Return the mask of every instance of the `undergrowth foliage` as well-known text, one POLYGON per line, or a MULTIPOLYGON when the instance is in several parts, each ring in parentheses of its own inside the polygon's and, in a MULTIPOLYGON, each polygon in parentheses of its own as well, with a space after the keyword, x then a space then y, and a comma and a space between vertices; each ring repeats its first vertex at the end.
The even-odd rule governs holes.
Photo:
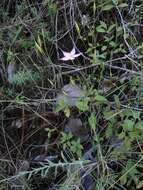
POLYGON ((143 70, 142 66, 143 50, 142 36, 143 2, 138 0, 33 0, 0 0, 0 124, 0 190, 14 189, 37 190, 73 190, 77 189, 86 190, 134 190, 143 188, 143 158, 142 154, 143 148, 143 70))

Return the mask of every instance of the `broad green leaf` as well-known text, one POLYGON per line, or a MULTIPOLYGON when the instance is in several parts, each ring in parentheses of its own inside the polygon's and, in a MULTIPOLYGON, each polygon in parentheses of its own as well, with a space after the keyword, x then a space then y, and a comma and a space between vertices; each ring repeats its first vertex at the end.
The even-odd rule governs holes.
POLYGON ((122 112, 124 117, 125 115, 127 118, 132 117, 136 120, 136 119, 140 119, 140 112, 139 111, 135 111, 128 109, 126 109, 122 112))
POLYGON ((127 119, 126 119, 123 124, 123 126, 124 130, 129 131, 133 131, 134 127, 134 121, 127 119))
POLYGON ((105 22, 101 21, 100 22, 100 26, 105 29, 107 29, 107 24, 105 22))
POLYGON ((126 3, 121 3, 121 4, 117 6, 120 8, 128 7, 128 4, 126 3))
POLYGON ((133 114, 134 119, 140 119, 140 112, 138 111, 132 111, 132 116, 133 114))
POLYGON ((96 95, 95 98, 96 101, 101 102, 107 102, 107 100, 104 96, 98 95, 96 95))
POLYGON ((143 121, 140 121, 136 123, 135 128, 142 130, 143 130, 143 121))
POLYGON ((115 112, 111 110, 108 109, 104 111, 103 114, 105 119, 109 120, 111 118, 116 116, 115 112))
POLYGON ((97 27, 96 26, 96 31, 100 33, 105 33, 106 31, 101 25, 97 27))
POLYGON ((88 100, 86 99, 82 99, 84 100, 78 100, 76 104, 77 108, 81 111, 87 111, 89 108, 88 104, 88 100))
POLYGON ((112 9, 114 6, 113 4, 109 4, 107 5, 106 5, 103 7, 102 8, 103 11, 107 11, 112 9))

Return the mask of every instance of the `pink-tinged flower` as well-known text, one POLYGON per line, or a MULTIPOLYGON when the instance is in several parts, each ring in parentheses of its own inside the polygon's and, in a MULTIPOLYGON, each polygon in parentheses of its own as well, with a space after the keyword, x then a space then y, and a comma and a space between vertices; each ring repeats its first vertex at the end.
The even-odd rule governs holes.
POLYGON ((68 52, 62 51, 62 52, 64 56, 65 57, 60 58, 60 60, 64 61, 73 60, 77 57, 78 57, 83 53, 77 53, 76 55, 76 51, 74 47, 73 48, 71 51, 72 52, 68 52))

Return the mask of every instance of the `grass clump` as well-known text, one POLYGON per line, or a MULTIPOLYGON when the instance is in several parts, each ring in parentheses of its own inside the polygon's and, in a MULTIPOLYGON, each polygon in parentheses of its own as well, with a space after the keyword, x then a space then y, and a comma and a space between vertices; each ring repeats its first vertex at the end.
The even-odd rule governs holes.
POLYGON ((26 71, 22 70, 24 71, 19 71, 19 72, 14 74, 13 77, 13 84, 17 85, 18 86, 23 86, 27 85, 27 87, 30 86, 31 88, 33 82, 34 83, 38 84, 38 83, 40 79, 39 73, 38 72, 26 71))

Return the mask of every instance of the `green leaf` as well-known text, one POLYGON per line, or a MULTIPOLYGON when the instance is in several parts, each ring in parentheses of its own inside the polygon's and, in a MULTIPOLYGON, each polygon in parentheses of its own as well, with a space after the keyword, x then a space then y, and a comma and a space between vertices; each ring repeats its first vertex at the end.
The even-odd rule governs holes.
POLYGON ((114 27, 115 29, 116 25, 114 24, 113 23, 110 27, 109 25, 108 32, 111 32, 114 27))
POLYGON ((128 133, 128 134, 132 141, 133 140, 134 140, 140 137, 140 135, 139 131, 131 131, 129 132, 128 133))
POLYGON ((132 111, 132 116, 133 114, 134 119, 140 119, 140 112, 138 111, 132 111))
POLYGON ((129 131, 133 131, 134 127, 134 121, 127 119, 126 119, 123 124, 123 126, 124 130, 129 131))
POLYGON ((116 31, 118 32, 116 33, 119 33, 123 31, 123 28, 121 27, 117 27, 116 31))
POLYGON ((128 4, 126 3, 121 3, 121 4, 117 6, 120 8, 128 7, 128 4))
POLYGON ((100 22, 100 26, 105 29, 107 29, 107 26, 105 22, 101 21, 100 22))
POLYGON ((55 111, 58 112, 65 109, 66 106, 64 100, 60 100, 58 103, 58 105, 55 111))
POLYGON ((64 112, 66 116, 66 117, 70 117, 70 110, 67 106, 64 111, 64 112))
POLYGON ((104 5, 106 6, 102 7, 102 11, 106 11, 110 10, 115 6, 112 4, 107 4, 109 5, 104 5))
POLYGON ((142 130, 143 130, 143 121, 140 121, 136 123, 135 128, 142 130))
POLYGON ((91 114, 91 115, 88 119, 89 124, 92 130, 95 131, 96 127, 96 116, 93 114, 91 114))
POLYGON ((109 125, 107 126, 105 134, 107 139, 111 137, 112 137, 113 132, 113 128, 111 124, 107 124, 109 125))
POLYGON ((105 33, 106 31, 101 25, 97 27, 96 26, 96 31, 100 33, 105 33))
POLYGON ((95 98, 96 101, 101 102, 107 102, 107 100, 104 96, 98 95, 96 95, 95 98))
POLYGON ((131 142, 129 138, 125 138, 124 143, 123 141, 123 146, 124 146, 126 150, 130 150, 131 148, 131 142))
POLYGON ((117 45, 114 41, 112 41, 109 43, 111 47, 115 48, 117 45))
POLYGON ((120 101, 118 96, 116 94, 114 97, 115 104, 119 110, 120 107, 120 101))
POLYGON ((108 109, 106 109, 103 111, 104 119, 109 120, 112 118, 116 117, 116 113, 114 111, 107 108, 108 109))
POLYGON ((104 51, 107 49, 107 46, 102 46, 101 50, 104 51))
POLYGON ((118 134, 118 138, 120 139, 124 139, 126 134, 125 133, 123 130, 122 132, 118 134))
POLYGON ((132 117, 136 120, 137 118, 139 121, 140 117, 140 112, 138 111, 134 111, 129 109, 125 109, 123 112, 123 116, 126 116, 127 118, 132 117))
POLYGON ((82 100, 78 100, 76 104, 77 108, 81 111, 87 111, 89 108, 88 103, 88 99, 84 99, 82 100))

